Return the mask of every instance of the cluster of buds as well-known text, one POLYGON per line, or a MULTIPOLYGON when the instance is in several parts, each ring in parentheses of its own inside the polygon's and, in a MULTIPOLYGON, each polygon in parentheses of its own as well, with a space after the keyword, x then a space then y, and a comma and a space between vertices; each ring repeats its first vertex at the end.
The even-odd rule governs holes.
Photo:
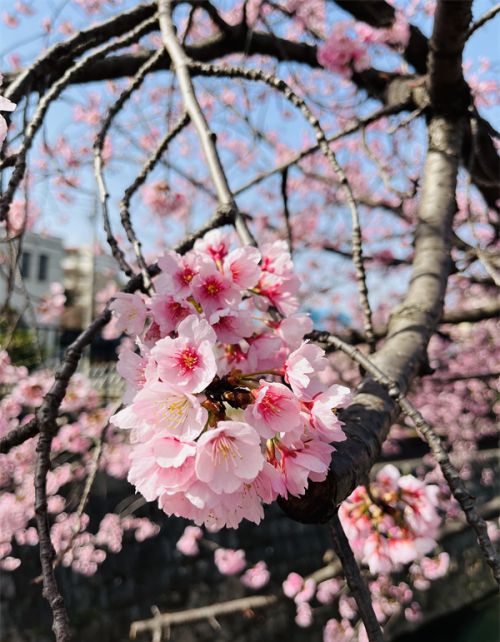
POLYGON ((264 245, 261 250, 251 247, 231 248, 232 234, 216 230, 207 234, 183 257, 172 251, 158 261, 163 273, 154 281, 155 293, 151 298, 121 293, 111 305, 120 328, 135 336, 137 350, 122 350, 117 369, 128 382, 124 408, 111 419, 116 426, 131 430, 131 464, 129 479, 148 501, 156 500, 166 513, 181 516, 211 527, 236 527, 244 517, 258 524, 263 516, 263 505, 282 497, 303 495, 310 481, 324 481, 335 449, 331 444, 346 439, 337 412, 350 401, 350 391, 341 385, 326 386, 319 377, 328 364, 323 350, 303 339, 312 328, 308 315, 297 314, 299 285, 286 244, 280 241, 264 245))
POLYGON ((441 519, 437 510, 439 489, 438 485, 429 485, 411 475, 402 476, 394 465, 386 465, 379 472, 369 487, 359 486, 339 508, 339 516, 354 552, 358 559, 367 564, 372 574, 387 573, 398 569, 403 565, 420 559, 436 547, 436 538, 441 519))

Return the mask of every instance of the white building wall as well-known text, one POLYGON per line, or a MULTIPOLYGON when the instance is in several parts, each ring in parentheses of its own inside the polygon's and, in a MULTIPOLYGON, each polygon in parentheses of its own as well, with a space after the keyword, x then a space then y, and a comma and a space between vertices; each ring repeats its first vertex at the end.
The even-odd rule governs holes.
POLYGON ((41 235, 27 230, 23 237, 21 247, 18 240, 11 242, 11 248, 4 251, 8 258, 0 274, 0 308, 7 301, 8 289, 7 275, 14 263, 14 256, 21 251, 15 276, 14 288, 9 298, 9 308, 23 314, 23 319, 26 325, 31 327, 35 324, 39 330, 39 341, 50 353, 56 343, 59 326, 59 321, 55 320, 48 324, 43 322, 36 313, 36 308, 42 298, 50 292, 50 285, 54 282, 64 283, 63 267, 64 249, 62 239, 48 235, 41 235))

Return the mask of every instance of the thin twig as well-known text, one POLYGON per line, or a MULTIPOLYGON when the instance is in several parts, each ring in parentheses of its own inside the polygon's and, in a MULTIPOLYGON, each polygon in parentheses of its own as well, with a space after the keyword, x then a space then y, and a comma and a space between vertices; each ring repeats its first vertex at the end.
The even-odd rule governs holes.
POLYGON ((361 574, 347 538, 343 529, 337 511, 331 519, 330 527, 334 549, 340 560, 347 584, 356 601, 359 614, 364 624, 369 642, 384 642, 382 630, 374 612, 370 592, 361 574))
POLYGON ((141 244, 134 231, 130 216, 129 210, 131 198, 139 188, 145 181, 148 175, 152 170, 168 147, 170 143, 182 130, 189 123, 190 117, 185 112, 173 126, 172 130, 167 132, 151 155, 144 164, 141 170, 130 186, 126 188, 124 195, 120 203, 120 219, 129 241, 133 246, 141 271, 145 288, 149 289, 151 285, 151 281, 147 270, 147 266, 144 260, 141 249, 141 244))
POLYGON ((500 11, 500 3, 497 4, 483 14, 478 20, 473 23, 466 34, 466 38, 469 39, 475 31, 482 27, 486 23, 490 20, 494 18, 500 11))
MULTIPOLYGON (((315 153, 321 149, 318 143, 298 153, 289 160, 275 167, 271 170, 262 173, 252 179, 235 190, 234 193, 236 196, 244 192, 274 175, 280 173, 298 163, 305 158, 315 153)), ((328 137, 326 142, 331 143, 350 135, 376 121, 388 116, 393 115, 401 111, 401 105, 396 105, 378 109, 367 117, 356 120, 345 128, 328 137)))
POLYGON ((459 502, 469 524, 475 531, 478 543, 498 585, 500 586, 500 567, 498 557, 495 549, 488 534, 486 522, 479 514, 475 505, 474 498, 467 490, 458 472, 451 462, 448 455, 443 447, 441 439, 433 429, 424 419, 422 415, 405 397, 401 396, 398 400, 400 408, 413 422, 417 430, 429 446, 446 480, 454 498, 459 502))
MULTIPOLYGON (((148 72, 154 67, 164 52, 160 48, 140 67, 128 86, 122 92, 118 98, 109 109, 94 142, 94 169, 99 192, 103 216, 103 221, 108 243, 111 249, 112 253, 120 268, 130 278, 134 273, 116 239, 112 232, 108 207, 109 194, 106 185, 103 169, 104 164, 102 155, 105 139, 113 120, 133 93, 142 85, 148 72)), ((136 249, 137 240, 132 229, 131 231, 134 246, 140 268, 146 272, 146 265, 139 244, 136 249)))
POLYGON ((410 191, 403 192, 392 185, 391 177, 387 168, 376 154, 371 150, 366 137, 366 127, 363 127, 361 131, 361 138, 363 147, 368 157, 376 166, 383 183, 387 190, 395 195, 401 201, 413 198, 416 194, 417 183, 413 182, 413 189, 410 191))
POLYGON ((293 252, 293 231, 291 226, 289 206, 288 203, 288 168, 285 168, 282 173, 281 187, 281 191, 283 203, 283 210, 285 221, 288 245, 290 253, 291 255, 293 252))

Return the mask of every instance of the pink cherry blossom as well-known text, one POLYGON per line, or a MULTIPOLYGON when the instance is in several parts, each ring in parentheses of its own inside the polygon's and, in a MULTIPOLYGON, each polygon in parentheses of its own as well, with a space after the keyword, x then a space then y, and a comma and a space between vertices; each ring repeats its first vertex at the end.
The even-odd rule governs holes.
POLYGON ((353 70, 360 71, 366 68, 369 64, 369 60, 365 48, 360 46, 356 41, 345 34, 345 29, 339 24, 324 43, 318 48, 318 61, 321 65, 330 70, 343 75, 350 76, 353 70))
POLYGON ((289 348, 292 351, 300 347, 302 343, 304 335, 312 331, 313 325, 311 318, 307 315, 301 314, 294 314, 280 321, 274 328, 277 334, 289 348))
POLYGON ((217 269, 208 263, 204 263, 200 268, 198 274, 193 280, 192 287, 193 295, 196 300, 201 306, 206 315, 211 315, 214 311, 236 305, 241 297, 239 288, 234 285, 232 281, 219 272, 217 269))
POLYGON ((178 338, 174 339, 167 337, 158 341, 151 351, 151 356, 157 363, 159 376, 162 381, 190 393, 201 392, 211 382, 217 371, 217 366, 214 353, 215 333, 206 320, 200 319, 194 315, 190 315, 179 324, 178 331, 178 338))
POLYGON ((214 554, 214 561, 220 573, 227 575, 234 575, 239 573, 244 569, 246 565, 245 553, 242 549, 237 550, 221 548, 217 548, 214 554))
POLYGON ((448 570, 450 562, 450 555, 446 552, 440 552, 436 558, 423 557, 420 561, 420 567, 425 578, 431 580, 435 580, 445 576, 448 570))
POLYGON ((203 531, 199 527, 193 526, 187 526, 184 531, 181 537, 176 544, 176 548, 183 554, 187 556, 195 556, 199 554, 199 547, 198 542, 203 536, 203 531))
POLYGON ((131 410, 138 418, 137 422, 143 422, 155 428, 157 434, 164 435, 168 433, 180 438, 195 439, 201 432, 205 426, 208 416, 207 410, 201 406, 199 401, 193 394, 185 393, 162 382, 153 382, 145 386, 137 393, 131 406, 131 410))
POLYGON ((306 628, 312 625, 313 619, 312 609, 308 602, 302 602, 297 604, 297 608, 296 612, 295 623, 302 628, 306 628))
POLYGON ((119 332, 126 332, 132 335, 137 335, 141 333, 143 329, 147 314, 146 306, 139 295, 118 292, 109 307, 115 313, 117 320, 117 328, 119 332))
POLYGON ((336 578, 332 578, 319 583, 317 589, 316 595, 316 599, 322 604, 330 604, 338 595, 342 588, 342 581, 336 578))
POLYGON ((294 596, 294 601, 298 604, 310 601, 314 596, 316 591, 316 581, 312 578, 308 578, 304 580, 301 590, 294 596))
POLYGON ((342 618, 350 620, 354 620, 358 613, 355 599, 352 597, 344 594, 340 596, 338 608, 339 608, 339 612, 342 618))
POLYGON ((276 433, 293 431, 302 427, 302 420, 298 401, 289 388, 280 383, 271 383, 261 380, 259 389, 254 391, 255 403, 247 407, 245 411, 245 418, 259 433, 265 439, 274 437, 276 433))
POLYGON ((216 334, 218 339, 221 343, 236 344, 243 338, 251 336, 254 329, 252 320, 247 311, 243 310, 225 308, 215 311, 210 317, 210 323, 216 334))
POLYGON ((174 437, 167 436, 149 440, 144 443, 136 445, 131 453, 131 467, 129 472, 128 479, 148 501, 152 501, 165 492, 172 494, 185 492, 195 479, 195 462, 196 446, 195 442, 182 441, 174 437))
POLYGON ((156 282, 156 289, 159 294, 164 295, 170 295, 179 300, 182 297, 187 298, 191 293, 192 281, 198 272, 200 262, 195 255, 181 256, 174 251, 170 251, 158 260, 158 264, 162 271, 156 282))
POLYGON ((344 619, 340 622, 335 619, 329 619, 326 624, 323 631, 323 642, 352 642, 355 638, 356 634, 349 621, 344 619))
POLYGON ((250 346, 247 355, 247 359, 248 369, 252 372, 256 372, 266 370, 281 370, 286 353, 283 341, 277 336, 269 332, 264 332, 260 334, 247 339, 250 346))
POLYGON ((270 577, 270 573, 265 562, 263 561, 259 561, 252 567, 246 570, 240 579, 243 585, 253 590, 259 590, 268 584, 270 577))
POLYGON ((321 391, 321 383, 316 379, 315 375, 326 368, 328 363, 323 350, 317 346, 304 341, 300 347, 289 355, 285 364, 285 379, 299 399, 308 400, 312 400, 317 393, 321 391))
POLYGON ((312 405, 310 412, 310 420, 312 428, 317 431, 320 436, 329 442, 336 441, 343 441, 347 438, 342 429, 343 423, 337 418, 337 410, 347 406, 352 397, 350 390, 346 386, 333 385, 326 391, 315 396, 312 405))
POLYGON ((299 593, 302 588, 304 580, 302 576, 295 572, 291 572, 287 577, 282 584, 282 588, 285 595, 292 599, 299 593))
POLYGON ((261 248, 262 258, 262 270, 287 278, 293 276, 293 265, 286 241, 282 240, 278 240, 271 243, 263 244, 261 248))
POLYGON ((208 232, 203 238, 196 241, 194 247, 195 251, 199 253, 208 255, 213 261, 222 265, 223 261, 229 252, 229 249, 233 240, 234 236, 233 232, 219 229, 215 229, 208 232))
POLYGON ((272 305, 276 307, 281 314, 288 316, 296 312, 299 306, 299 302, 296 296, 300 284, 296 275, 286 278, 274 273, 267 272, 263 272, 256 289, 260 295, 267 298, 272 305))
POLYGON ((282 444, 278 444, 276 448, 280 457, 275 464, 282 473, 284 478, 284 482, 288 493, 295 496, 301 496, 307 487, 309 477, 315 481, 321 481, 325 479, 329 466, 334 448, 328 444, 312 440, 304 443, 299 447, 292 449, 286 447, 282 444))
POLYGON ((199 479, 207 484, 216 493, 231 493, 238 490, 244 483, 248 483, 254 480, 263 466, 264 460, 260 446, 260 438, 256 431, 250 426, 242 422, 232 421, 219 422, 218 427, 203 434, 198 441, 198 448, 196 458, 196 472, 199 479))
POLYGON ((158 325, 160 329, 162 338, 175 330, 183 319, 193 313, 193 307, 181 300, 178 300, 171 295, 164 295, 158 294, 153 297, 151 304, 151 309, 155 321, 158 325))
POLYGON ((258 249, 250 246, 246 246, 232 251, 224 260, 223 267, 224 274, 234 282, 240 289, 248 289, 254 287, 258 282, 261 272, 260 268, 258 264, 261 258, 261 255, 258 249))
POLYGON ((123 398, 125 403, 130 403, 138 390, 146 383, 145 370, 147 363, 147 359, 138 354, 128 347, 127 349, 120 351, 116 368, 118 373, 127 381, 127 389, 123 398))
POLYGON ((437 503, 437 487, 425 484, 411 475, 400 476, 399 471, 392 465, 386 465, 377 475, 376 479, 370 486, 370 497, 363 486, 359 487, 352 494, 340 507, 339 515, 354 552, 357 557, 367 563, 372 573, 386 573, 403 565, 420 559, 434 548, 440 519, 436 509, 437 503))

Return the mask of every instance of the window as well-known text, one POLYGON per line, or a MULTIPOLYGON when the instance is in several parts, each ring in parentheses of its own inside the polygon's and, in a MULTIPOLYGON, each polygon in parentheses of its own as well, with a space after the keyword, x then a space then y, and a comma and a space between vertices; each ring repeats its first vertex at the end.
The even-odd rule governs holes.
POLYGON ((20 267, 21 276, 24 278, 30 278, 31 258, 31 253, 24 251, 21 256, 20 267))
POLYGON ((48 271, 49 257, 46 255, 42 254, 39 256, 38 271, 38 281, 46 281, 48 277, 48 271))

